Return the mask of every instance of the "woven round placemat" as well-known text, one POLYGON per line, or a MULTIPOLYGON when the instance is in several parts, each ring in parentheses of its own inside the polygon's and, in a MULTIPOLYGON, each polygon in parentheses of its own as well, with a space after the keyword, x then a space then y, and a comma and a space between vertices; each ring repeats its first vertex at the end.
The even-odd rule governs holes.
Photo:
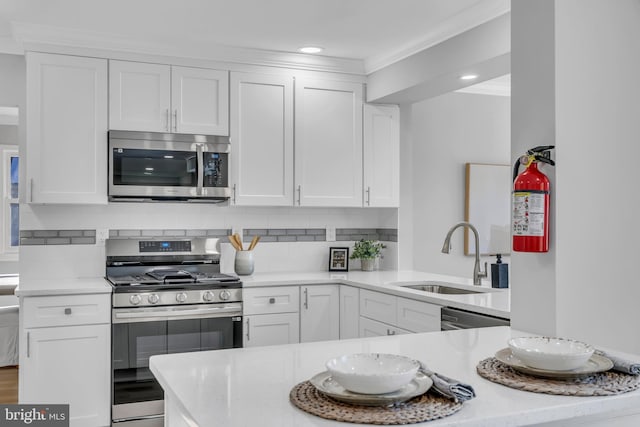
POLYGON ((305 381, 296 385, 291 391, 289 396, 292 403, 305 412, 327 419, 350 423, 384 425, 398 425, 416 423, 443 418, 456 412, 462 407, 462 403, 453 401, 446 398, 427 393, 402 403, 393 406, 385 407, 359 406, 337 401, 319 392, 309 381, 305 381))
POLYGON ((493 357, 478 362, 477 371, 479 375, 491 381, 516 389, 533 392, 557 395, 580 396, 605 396, 626 393, 640 388, 640 376, 629 375, 612 371, 597 373, 588 377, 572 379, 562 379, 540 378, 525 374, 517 371, 493 357))

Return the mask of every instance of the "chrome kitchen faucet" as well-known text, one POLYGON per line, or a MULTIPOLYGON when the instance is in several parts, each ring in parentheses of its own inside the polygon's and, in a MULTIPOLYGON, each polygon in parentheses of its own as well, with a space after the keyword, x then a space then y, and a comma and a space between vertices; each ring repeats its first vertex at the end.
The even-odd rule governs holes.
POLYGON ((474 285, 479 286, 481 285, 481 279, 487 277, 487 264, 485 261, 485 267, 484 272, 480 269, 479 246, 479 235, 477 229, 471 224, 467 222, 460 222, 449 229, 444 242, 442 249, 442 253, 448 254, 450 250, 450 240, 453 233, 456 229, 462 226, 470 228, 473 232, 475 237, 475 261, 473 275, 473 279, 474 285))

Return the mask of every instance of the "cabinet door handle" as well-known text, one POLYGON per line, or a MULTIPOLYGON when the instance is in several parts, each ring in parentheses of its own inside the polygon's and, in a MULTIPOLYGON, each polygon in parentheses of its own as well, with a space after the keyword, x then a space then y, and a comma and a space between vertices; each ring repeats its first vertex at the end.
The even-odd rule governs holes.
POLYGON ((367 187, 366 193, 367 197, 366 198, 366 202, 367 206, 370 206, 370 197, 371 191, 370 187, 367 187))
POLYGON ((300 207, 301 203, 301 185, 298 185, 297 192, 298 194, 297 203, 300 207))
POLYGON ((33 180, 32 178, 29 180, 28 193, 29 191, 28 198, 29 203, 33 202, 33 180))
POLYGON ((305 288, 304 291, 305 299, 304 304, 304 308, 307 309, 308 309, 308 288, 305 288))
POLYGON ((178 116, 178 109, 175 109, 174 112, 174 132, 177 132, 178 116))
POLYGON ((276 302, 275 298, 271 297, 273 298, 269 298, 269 302, 270 304, 274 304, 276 302))
POLYGON ((166 118, 165 127, 165 131, 169 132, 170 130, 170 113, 168 107, 166 110, 166 118))
POLYGON ((64 314, 67 315, 71 315, 72 313, 72 309, 70 308, 65 308, 64 310, 64 314))
POLYGON ((250 339, 250 318, 247 318, 246 325, 247 330, 246 335, 247 341, 251 340, 250 339))
POLYGON ((236 184, 234 184, 233 187, 233 196, 232 201, 233 199, 233 204, 236 204, 236 184))
POLYGON ((30 356, 30 332, 27 332, 26 341, 26 355, 28 359, 30 356))

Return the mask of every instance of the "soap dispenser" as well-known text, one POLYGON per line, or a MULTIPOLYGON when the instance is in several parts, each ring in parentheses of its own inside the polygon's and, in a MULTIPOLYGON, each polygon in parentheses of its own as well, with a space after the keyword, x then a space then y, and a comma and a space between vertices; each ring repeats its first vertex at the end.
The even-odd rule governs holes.
POLYGON ((503 263, 501 258, 502 256, 501 254, 497 254, 497 260, 495 264, 491 264, 491 280, 492 288, 508 288, 508 264, 503 263))

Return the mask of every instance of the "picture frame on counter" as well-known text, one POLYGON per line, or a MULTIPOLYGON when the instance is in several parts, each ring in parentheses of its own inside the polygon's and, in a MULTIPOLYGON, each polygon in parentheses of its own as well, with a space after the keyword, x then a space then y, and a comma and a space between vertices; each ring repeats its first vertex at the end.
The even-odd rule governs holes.
POLYGON ((348 271, 349 263, 349 247, 331 247, 329 255, 329 271, 348 271))

